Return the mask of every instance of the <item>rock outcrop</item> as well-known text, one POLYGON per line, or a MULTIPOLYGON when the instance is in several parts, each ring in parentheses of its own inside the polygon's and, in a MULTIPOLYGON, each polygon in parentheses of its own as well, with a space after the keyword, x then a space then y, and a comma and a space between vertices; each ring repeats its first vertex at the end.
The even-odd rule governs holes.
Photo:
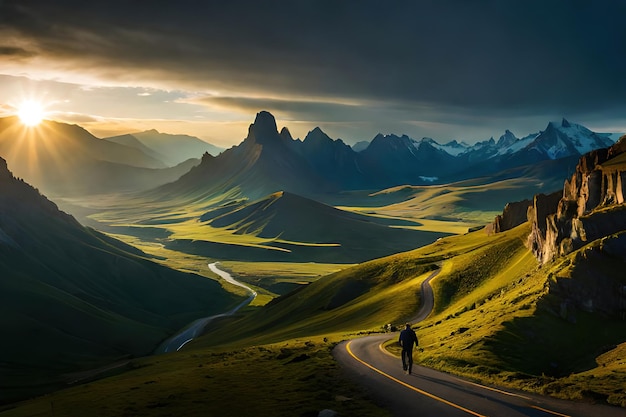
POLYGON ((617 142, 609 148, 593 151, 581 157, 574 174, 565 183, 563 192, 549 196, 536 195, 529 215, 532 225, 532 231, 528 238, 528 245, 542 265, 576 250, 574 258, 564 261, 564 268, 550 275, 549 291, 561 305, 556 309, 563 318, 575 321, 574 310, 596 311, 611 317, 626 319, 626 281, 622 272, 626 266, 626 204, 624 199, 626 192, 626 135, 617 142))
POLYGON ((507 203, 501 215, 497 215, 490 229, 490 232, 499 233, 511 229, 524 223, 528 220, 528 209, 534 205, 532 201, 526 199, 518 202, 507 203))
POLYGON ((529 214, 532 225, 532 231, 528 241, 529 246, 540 262, 545 263, 559 256, 564 255, 583 246, 587 243, 626 229, 626 216, 623 210, 609 208, 624 204, 626 192, 626 136, 623 136, 617 143, 610 147, 593 151, 582 156, 572 177, 566 181, 563 192, 559 199, 556 195, 546 196, 536 196, 529 214))
POLYGON ((532 225, 531 233, 528 238, 528 246, 541 263, 548 259, 552 259, 554 255, 553 233, 553 229, 548 227, 551 225, 551 219, 557 211, 562 197, 562 192, 560 191, 548 195, 540 194, 535 196, 532 205, 528 211, 528 218, 532 225))

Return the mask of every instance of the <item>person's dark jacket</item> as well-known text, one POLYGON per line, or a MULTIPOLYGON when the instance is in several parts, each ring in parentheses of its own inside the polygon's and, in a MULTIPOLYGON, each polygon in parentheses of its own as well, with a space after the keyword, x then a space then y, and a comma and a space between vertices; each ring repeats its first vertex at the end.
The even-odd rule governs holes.
POLYGON ((399 341, 400 345, 402 346, 403 350, 412 350, 414 345, 418 345, 418 340, 415 332, 411 329, 405 329, 400 332, 399 341))

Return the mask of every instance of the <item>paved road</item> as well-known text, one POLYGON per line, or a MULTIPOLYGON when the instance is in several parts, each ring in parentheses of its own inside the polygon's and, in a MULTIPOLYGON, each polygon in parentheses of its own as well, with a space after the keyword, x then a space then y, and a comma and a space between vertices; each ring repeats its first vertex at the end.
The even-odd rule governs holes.
POLYGON ((187 326, 181 331, 163 342, 154 353, 159 354, 176 351, 180 350, 184 345, 190 342, 196 337, 201 334, 205 327, 213 320, 220 317, 225 317, 233 314, 243 307, 251 303, 258 294, 249 287, 237 281, 228 273, 219 269, 216 262, 208 265, 211 271, 215 273, 231 284, 245 288, 251 295, 244 301, 234 308, 227 312, 203 318, 198 319, 187 326))
MULTIPOLYGON (((397 339, 398 333, 364 337, 339 344, 333 351, 334 356, 350 375, 362 384, 381 405, 391 411, 394 416, 449 417, 473 416, 480 417, 608 417, 626 417, 626 410, 609 406, 585 404, 559 400, 525 393, 483 386, 440 372, 427 368, 415 366, 411 375, 406 375, 402 368, 400 358, 393 355, 382 348, 382 343, 390 339, 397 339)), ((438 274, 438 270, 430 275, 422 285, 423 303, 417 314, 411 321, 415 323, 427 317, 433 308, 434 298, 429 282, 438 274)))

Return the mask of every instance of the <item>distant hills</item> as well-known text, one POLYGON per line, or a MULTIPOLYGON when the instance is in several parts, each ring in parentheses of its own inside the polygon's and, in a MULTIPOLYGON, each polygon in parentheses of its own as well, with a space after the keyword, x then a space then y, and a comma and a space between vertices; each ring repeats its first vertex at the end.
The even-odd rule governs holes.
MULTIPOLYGON (((446 233, 426 232, 388 226, 416 226, 420 224, 414 222, 372 217, 345 211, 287 192, 279 192, 249 203, 230 204, 212 209, 200 217, 200 221, 214 228, 225 228, 237 235, 247 234, 271 240, 266 246, 275 250, 261 249, 257 247, 230 245, 217 245, 199 241, 186 243, 188 250, 213 256, 244 260, 281 260, 286 261, 351 263, 372 259, 407 250, 430 243, 440 237, 446 236, 446 233)), ((185 244, 179 241, 173 243, 175 248, 185 244)))
POLYGON ((136 148, 162 162, 166 165, 170 167, 177 165, 189 159, 199 159, 205 152, 215 156, 222 152, 223 148, 218 147, 193 136, 185 135, 176 135, 158 132, 156 129, 118 136, 104 138, 106 141, 123 144, 130 147, 136 148))
POLYGON ((162 340, 195 318, 221 312, 237 302, 237 297, 227 293, 214 281, 195 275, 172 270, 148 260, 145 254, 130 246, 79 224, 72 216, 58 210, 57 206, 24 181, 15 178, 8 168, 4 159, 0 159, 0 324, 4 343, 0 344, 1 402, 20 397, 21 388, 37 385, 43 390, 51 384, 65 384, 68 377, 62 374, 93 368, 115 360, 149 354, 162 340))
POLYGON ((103 140, 94 136, 80 126, 50 121, 45 121, 35 128, 27 128, 15 117, 0 118, 0 157, 6 159, 18 177, 23 178, 46 193, 52 195, 80 195, 143 190, 173 181, 196 165, 205 149, 212 149, 210 144, 200 148, 195 142, 202 142, 198 139, 161 134, 155 131, 143 132, 140 136, 151 137, 150 143, 157 140, 159 144, 156 149, 180 147, 179 151, 165 156, 140 142, 136 138, 128 136, 114 140, 103 140), (176 161, 188 154, 194 154, 196 159, 187 159, 173 166, 171 161, 176 161), (193 150, 193 145, 198 149, 196 154, 193 150))

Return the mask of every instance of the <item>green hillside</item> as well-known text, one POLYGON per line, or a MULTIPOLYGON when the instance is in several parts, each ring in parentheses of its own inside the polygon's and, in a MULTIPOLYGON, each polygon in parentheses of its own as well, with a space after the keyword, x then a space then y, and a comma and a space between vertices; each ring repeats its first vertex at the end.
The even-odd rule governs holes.
POLYGON ((414 230, 420 223, 404 219, 365 215, 338 209, 292 193, 278 192, 249 203, 233 190, 227 194, 211 197, 190 194, 187 198, 178 197, 172 200, 155 202, 144 196, 137 196, 126 202, 114 199, 93 203, 77 201, 93 210, 87 220, 91 226, 116 235, 126 235, 129 241, 141 240, 147 245, 156 244, 172 251, 206 257, 210 259, 253 262, 330 263, 357 263, 422 246, 450 233, 414 230))
POLYGON ((0 370, 3 376, 0 382, 0 402, 48 390, 54 386, 63 385, 73 378, 68 373, 91 369, 122 359, 149 354, 161 341, 194 319, 224 311, 239 302, 240 298, 224 291, 218 283, 197 275, 176 271, 157 264, 135 249, 93 230, 84 228, 27 184, 13 177, 0 159, 0 324, 4 343, 0 344, 0 370))
POLYGON ((424 231, 436 231, 459 234, 467 232, 470 228, 483 226, 491 222, 496 215, 500 213, 507 203, 525 198, 530 198, 540 190, 551 192, 563 186, 561 178, 557 186, 554 181, 546 181, 547 175, 534 175, 530 174, 517 178, 497 180, 492 178, 480 178, 442 185, 416 186, 405 185, 382 190, 372 193, 353 193, 336 197, 334 200, 338 207, 345 210, 392 219, 401 219, 414 222, 413 229, 424 231))
MULTIPOLYGON (((555 275, 576 277, 582 267, 596 268, 596 264, 579 263, 581 252, 573 253, 568 258, 541 268, 524 245, 530 227, 526 224, 507 232, 489 236, 482 231, 444 238, 433 244, 413 251, 361 264, 324 277, 261 308, 252 309, 214 324, 211 331, 186 346, 183 352, 157 358, 148 358, 133 362, 135 370, 30 402, 1 414, 9 417, 50 410, 50 400, 68 416, 77 415, 88 407, 105 415, 118 415, 129 410, 136 416, 180 414, 201 416, 210 411, 222 415, 233 415, 258 406, 257 415, 291 415, 330 407, 348 415, 379 415, 380 411, 351 383, 343 379, 329 353, 336 341, 380 329, 386 323, 400 324, 412 316, 418 308, 420 284, 438 264, 442 264, 442 271, 433 282, 436 296, 435 313, 417 329, 421 347, 416 357, 419 363, 487 382, 572 398, 594 399, 625 406, 626 400, 620 387, 626 380, 626 366, 622 360, 626 342, 626 323, 598 314, 576 311, 576 321, 560 313, 558 296, 550 293, 549 286, 555 275), (216 405, 209 392, 223 399, 223 406, 216 405), (107 403, 97 400, 97 394, 107 392, 107 403), (337 400, 347 396, 352 400, 345 402, 337 400), (232 391, 246 394, 233 397, 232 391)), ((604 270, 615 273, 615 265, 608 263, 604 270)), ((396 343, 390 343, 389 349, 394 351, 396 343)))

